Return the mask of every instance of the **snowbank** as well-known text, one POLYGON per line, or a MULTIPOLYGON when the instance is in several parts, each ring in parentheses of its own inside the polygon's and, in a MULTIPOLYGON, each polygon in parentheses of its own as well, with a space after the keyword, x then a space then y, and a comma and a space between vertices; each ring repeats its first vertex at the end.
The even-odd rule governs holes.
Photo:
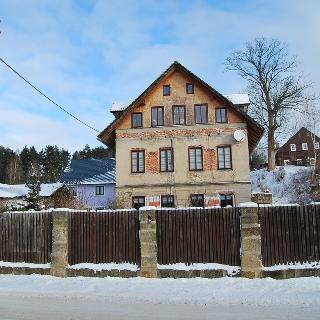
POLYGON ((309 193, 311 180, 310 179, 312 169, 309 167, 293 166, 278 167, 273 171, 269 172, 266 168, 255 170, 251 172, 252 192, 255 193, 262 192, 273 193, 273 204, 307 203, 311 202, 311 197, 309 193))
POLYGON ((83 297, 88 300, 97 298, 112 299, 126 299, 130 301, 140 301, 160 303, 220 304, 224 305, 237 304, 268 306, 282 306, 286 305, 299 306, 320 306, 320 278, 312 277, 283 280, 263 279, 224 278, 214 279, 203 279, 199 278, 189 279, 158 279, 134 278, 127 279, 117 278, 87 278, 83 277, 67 278, 57 278, 49 276, 42 276, 36 275, 26 276, 0 275, 0 281, 1 295, 16 295, 28 297, 60 297, 64 299, 72 299, 83 297))

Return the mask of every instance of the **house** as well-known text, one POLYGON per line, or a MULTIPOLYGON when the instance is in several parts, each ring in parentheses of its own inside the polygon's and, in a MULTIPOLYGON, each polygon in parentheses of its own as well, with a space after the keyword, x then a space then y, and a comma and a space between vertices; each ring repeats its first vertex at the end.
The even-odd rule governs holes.
POLYGON ((59 182, 66 184, 71 191, 77 203, 85 207, 93 209, 104 209, 113 207, 115 198, 115 158, 104 158, 100 159, 92 159, 72 160, 65 170, 59 182))
MULTIPOLYGON (((18 209, 26 205, 24 198, 28 195, 29 189, 23 184, 14 185, 0 184, 0 207, 3 209, 18 209)), ((63 184, 59 183, 53 183, 49 184, 41 184, 40 195, 39 193, 40 201, 41 205, 45 207, 54 207, 55 198, 59 193, 59 192, 63 190, 63 184)))
POLYGON ((113 106, 111 111, 116 116, 113 122, 99 134, 98 139, 116 152, 116 195, 119 208, 138 207, 145 205, 167 207, 233 205, 245 201, 250 201, 251 185, 249 173, 249 156, 263 134, 263 128, 246 113, 249 102, 247 95, 234 96, 236 102, 232 103, 232 96, 224 96, 179 63, 175 62, 129 105, 113 106))
POLYGON ((276 154, 276 161, 277 165, 314 165, 315 161, 320 158, 320 138, 316 135, 304 127, 302 127, 298 132, 288 139, 288 140, 283 146, 279 148, 276 154))

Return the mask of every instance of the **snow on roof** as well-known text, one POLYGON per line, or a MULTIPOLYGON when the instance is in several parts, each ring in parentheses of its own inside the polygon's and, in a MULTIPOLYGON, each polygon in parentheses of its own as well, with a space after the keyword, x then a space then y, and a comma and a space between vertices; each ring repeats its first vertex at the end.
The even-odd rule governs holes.
POLYGON ((102 184, 115 183, 115 158, 104 158, 102 159, 92 159, 72 160, 68 166, 65 170, 60 180, 60 182, 67 184, 102 184))
MULTIPOLYGON (((27 195, 29 191, 27 187, 23 184, 15 185, 0 184, 0 198, 18 198, 23 197, 27 195)), ((59 183, 52 183, 50 184, 43 184, 41 185, 40 196, 43 197, 48 197, 50 196, 64 184, 59 183)))
POLYGON ((111 108, 110 112, 122 111, 126 109, 130 104, 129 102, 113 102, 111 108))
POLYGON ((249 104, 250 104, 250 102, 248 94, 230 94, 226 95, 223 95, 234 104, 236 105, 249 104))

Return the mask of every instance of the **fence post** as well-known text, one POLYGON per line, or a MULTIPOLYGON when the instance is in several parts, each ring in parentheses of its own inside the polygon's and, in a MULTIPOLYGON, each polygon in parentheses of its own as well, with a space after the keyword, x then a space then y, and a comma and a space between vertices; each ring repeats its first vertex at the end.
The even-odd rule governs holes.
POLYGON ((141 259, 140 274, 142 277, 155 278, 157 277, 157 246, 156 223, 156 210, 143 210, 143 209, 139 211, 140 221, 140 233, 141 255, 141 259))
POLYGON ((68 217, 67 210, 59 209, 55 209, 52 213, 53 220, 52 233, 52 243, 51 266, 51 272, 50 272, 52 276, 61 277, 66 277, 67 273, 68 259, 68 217))
POLYGON ((241 273, 243 277, 250 278, 260 278, 261 274, 262 267, 261 246, 261 231, 260 226, 258 220, 258 208, 257 204, 250 203, 251 207, 241 207, 241 273))

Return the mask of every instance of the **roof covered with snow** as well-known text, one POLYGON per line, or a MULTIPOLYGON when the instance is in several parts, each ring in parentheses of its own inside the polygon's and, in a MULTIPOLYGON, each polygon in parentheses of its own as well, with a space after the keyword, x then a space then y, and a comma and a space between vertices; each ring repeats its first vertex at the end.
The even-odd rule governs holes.
MULTIPOLYGON (((29 189, 23 184, 14 185, 0 184, 0 198, 18 198, 23 197, 27 195, 29 191, 29 189)), ((43 184, 41 185, 40 196, 43 197, 48 197, 50 196, 64 184, 60 183, 52 183, 50 184, 43 184)))
POLYGON ((115 158, 103 158, 101 159, 92 159, 72 160, 65 170, 60 180, 60 182, 67 184, 104 184, 115 183, 115 158))
POLYGON ((223 95, 234 104, 237 105, 250 104, 250 102, 248 94, 230 94, 226 95, 223 95))
POLYGON ((115 102, 113 103, 112 104, 110 112, 111 110, 111 112, 124 111, 130 104, 130 102, 115 102))

